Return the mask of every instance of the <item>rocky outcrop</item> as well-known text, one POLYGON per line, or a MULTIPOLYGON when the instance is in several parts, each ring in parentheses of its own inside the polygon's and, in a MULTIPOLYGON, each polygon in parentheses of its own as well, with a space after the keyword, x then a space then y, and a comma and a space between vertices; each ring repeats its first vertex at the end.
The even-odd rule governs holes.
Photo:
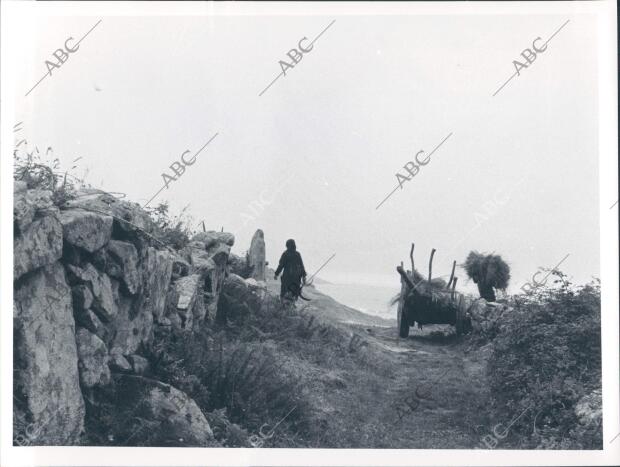
POLYGON ((129 295, 133 295, 138 292, 140 284, 140 275, 138 269, 138 254, 134 245, 130 243, 115 240, 111 240, 108 245, 106 251, 107 255, 105 263, 105 271, 111 277, 119 279, 123 285, 124 289, 129 295))
POLYGON ((167 384, 144 377, 128 375, 118 376, 117 387, 120 393, 129 395, 121 403, 138 418, 144 420, 145 426, 157 427, 157 430, 152 430, 154 434, 152 441, 154 446, 191 446, 200 447, 217 446, 209 423, 195 402, 184 393, 167 384))
POLYGON ((61 258, 62 252, 62 226, 56 217, 52 216, 46 216, 31 223, 23 230, 21 234, 14 239, 14 280, 18 279, 25 274, 29 272, 52 263, 61 258))
POLYGON ((104 322, 109 322, 117 315, 117 307, 114 300, 110 278, 105 274, 98 271, 92 264, 88 263, 83 269, 76 266, 67 265, 68 274, 70 281, 73 285, 85 285, 93 295, 92 308, 104 322))
POLYGON ((83 399, 79 384, 77 349, 75 335, 75 325, 72 312, 71 291, 66 281, 64 268, 57 262, 38 270, 26 278, 16 287, 14 297, 14 395, 17 400, 15 409, 41 431, 37 443, 48 445, 77 444, 82 429, 85 411, 83 399))
POLYGON ((108 365, 109 359, 108 350, 104 342, 98 337, 86 329, 80 328, 76 334, 76 338, 78 354, 78 366, 81 383, 83 387, 90 388, 96 386, 104 386, 110 382, 110 371, 108 365))
MULTIPOLYGON (((148 214, 138 206, 93 189, 82 190, 59 209, 53 204, 54 197, 50 191, 29 189, 25 183, 17 182, 15 186, 14 227, 15 266, 14 270, 15 360, 14 384, 16 420, 45 425, 37 439, 37 444, 71 445, 77 443, 84 427, 85 407, 84 400, 113 385, 113 378, 146 375, 152 370, 148 358, 157 328, 166 332, 194 332, 214 319, 234 237, 230 233, 212 231, 197 235, 184 250, 174 252, 157 241, 155 225, 148 214)), ((159 434, 162 445, 183 445, 200 446, 215 445, 208 423, 198 407, 188 396, 172 387, 156 381, 141 378, 134 380, 130 387, 146 396, 144 416, 165 425, 159 434), (170 407, 170 397, 180 401, 180 407, 170 407)), ((138 395, 126 393, 129 399, 138 395)))
POLYGON ((488 302, 482 298, 475 299, 467 297, 466 302, 468 313, 471 319, 472 327, 474 332, 480 333, 488 335, 498 333, 502 328, 505 322, 502 319, 503 314, 510 309, 507 305, 493 302, 488 302))
POLYGON ((265 281, 265 272, 266 254, 264 236, 263 231, 259 229, 255 233, 251 241, 249 252, 248 251, 249 264, 252 269, 252 273, 251 277, 259 281, 265 281))
POLYGON ((148 305, 155 320, 158 320, 164 316, 165 310, 167 290, 171 280, 172 272, 175 259, 173 255, 166 251, 160 251, 151 247, 147 249, 146 256, 143 266, 145 284, 144 289, 149 299, 148 305))
POLYGON ((153 234, 155 230, 154 223, 148 214, 136 203, 121 200, 111 195, 95 189, 81 189, 76 198, 67 202, 65 206, 68 209, 80 209, 99 214, 113 216, 113 231, 115 238, 122 240, 131 239, 138 242, 144 234, 153 234))
POLYGON ((602 397, 601 390, 597 389, 591 393, 581 398, 575 406, 575 413, 580 423, 587 426, 592 425, 599 425, 602 421, 602 397))
POLYGON ((261 288, 249 285, 243 278, 234 274, 230 274, 226 279, 219 300, 216 319, 223 324, 230 321, 235 322, 243 321, 249 315, 258 311, 262 303, 262 297, 261 288))
POLYGON ((72 245, 83 249, 88 252, 92 253, 98 250, 108 243, 111 237, 113 218, 110 216, 78 209, 60 212, 60 221, 63 227, 63 237, 64 241, 72 245))

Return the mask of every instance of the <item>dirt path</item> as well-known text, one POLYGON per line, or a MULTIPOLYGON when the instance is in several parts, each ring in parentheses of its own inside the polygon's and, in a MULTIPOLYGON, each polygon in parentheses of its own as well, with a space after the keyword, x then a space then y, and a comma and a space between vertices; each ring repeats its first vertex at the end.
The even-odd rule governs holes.
POLYGON ((394 377, 370 406, 374 412, 374 416, 390 435, 389 446, 399 448, 472 448, 478 445, 483 421, 480 415, 484 410, 484 387, 483 366, 465 351, 465 345, 453 339, 442 340, 432 337, 430 333, 441 329, 445 331, 445 327, 435 326, 423 331, 415 330, 407 340, 396 337, 396 324, 390 328, 369 329, 373 335, 370 341, 376 340, 374 345, 389 352, 382 352, 383 360, 391 365, 394 377))
MULTIPOLYGON (((352 357, 339 359, 331 364, 328 370, 317 368, 313 377, 323 382, 312 387, 317 409, 324 412, 325 425, 321 435, 310 441, 311 447, 394 448, 473 448, 479 446, 482 437, 487 431, 485 399, 484 359, 479 351, 467 351, 468 343, 450 334, 451 326, 429 326, 421 330, 411 328, 410 338, 402 339, 397 336, 396 322, 368 315, 345 306, 311 288, 306 288, 303 293, 313 300, 296 306, 351 335, 352 357), (339 383, 333 385, 334 377, 339 383)), ((268 287, 273 290, 273 283, 268 287)))

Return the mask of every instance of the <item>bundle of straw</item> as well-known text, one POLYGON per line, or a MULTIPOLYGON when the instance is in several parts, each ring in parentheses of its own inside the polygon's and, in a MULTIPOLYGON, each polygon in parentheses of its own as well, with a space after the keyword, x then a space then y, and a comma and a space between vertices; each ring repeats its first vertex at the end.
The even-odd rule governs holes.
POLYGON ((476 251, 471 251, 465 260, 464 267, 469 277, 475 282, 501 290, 505 290, 508 286, 510 278, 510 266, 498 255, 480 253, 476 251))

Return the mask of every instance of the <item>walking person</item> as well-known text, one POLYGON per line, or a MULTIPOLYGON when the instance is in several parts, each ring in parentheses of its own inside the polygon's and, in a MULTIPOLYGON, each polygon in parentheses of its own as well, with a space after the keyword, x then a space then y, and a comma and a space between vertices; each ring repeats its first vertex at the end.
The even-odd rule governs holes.
POLYGON ((283 301, 287 295, 292 296, 294 302, 300 296, 302 280, 305 284, 306 273, 301 255, 296 249, 296 245, 293 239, 286 240, 286 251, 282 254, 277 268, 275 272, 275 280, 282 272, 281 283, 281 289, 280 296, 283 301))

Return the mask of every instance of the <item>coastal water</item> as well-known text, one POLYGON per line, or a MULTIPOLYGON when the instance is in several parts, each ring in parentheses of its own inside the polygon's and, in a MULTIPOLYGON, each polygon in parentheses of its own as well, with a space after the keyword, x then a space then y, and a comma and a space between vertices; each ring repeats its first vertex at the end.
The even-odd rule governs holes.
POLYGON ((351 284, 339 284, 323 282, 315 284, 317 290, 331 297, 337 301, 343 304, 368 314, 378 316, 389 319, 395 319, 395 307, 390 307, 389 303, 394 296, 399 293, 400 289, 391 287, 351 284))

